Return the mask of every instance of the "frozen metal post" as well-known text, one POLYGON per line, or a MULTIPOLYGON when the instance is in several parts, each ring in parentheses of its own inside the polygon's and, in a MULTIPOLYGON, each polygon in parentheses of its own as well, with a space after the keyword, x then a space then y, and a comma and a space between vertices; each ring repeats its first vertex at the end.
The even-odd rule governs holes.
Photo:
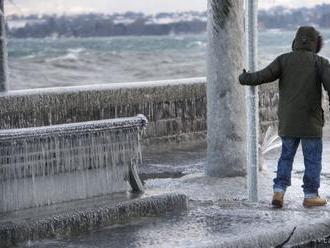
POLYGON ((244 13, 244 4, 243 0, 208 0, 208 44, 207 67, 207 98, 208 152, 207 153, 208 161, 206 172, 209 176, 223 177, 246 176, 246 117, 244 99, 244 88, 238 83, 238 77, 244 65, 244 33, 243 29, 244 13))
MULTIPOLYGON (((248 183, 248 190, 249 200, 252 202, 258 202, 258 179, 257 175, 258 171, 258 159, 259 155, 258 148, 259 117, 258 100, 258 87, 246 87, 247 118, 247 169, 248 173, 247 177, 248 183)), ((250 71, 257 71, 257 43, 258 45, 257 36, 257 18, 258 0, 246 0, 245 5, 246 9, 245 14, 245 20, 246 46, 246 54, 248 69, 250 71)))
POLYGON ((7 90, 7 58, 6 39, 6 34, 4 8, 4 0, 0 0, 0 7, 1 15, 0 22, 1 20, 0 31, 0 78, 0 92, 8 91, 7 90))

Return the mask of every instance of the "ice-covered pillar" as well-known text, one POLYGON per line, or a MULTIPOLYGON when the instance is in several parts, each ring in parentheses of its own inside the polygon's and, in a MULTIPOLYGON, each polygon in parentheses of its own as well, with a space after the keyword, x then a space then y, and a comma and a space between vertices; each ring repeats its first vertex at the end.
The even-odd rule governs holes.
POLYGON ((4 6, 4 0, 0 0, 0 13, 1 11, 0 24, 0 92, 8 91, 7 90, 7 57, 6 32, 5 27, 6 27, 5 23, 4 6))
POLYGON ((208 0, 208 47, 207 64, 208 66, 207 75, 208 139, 208 164, 206 170, 207 174, 211 176, 223 177, 242 176, 246 175, 246 132, 246 117, 244 99, 244 88, 239 84, 238 77, 243 68, 244 62, 244 11, 243 0, 208 0))

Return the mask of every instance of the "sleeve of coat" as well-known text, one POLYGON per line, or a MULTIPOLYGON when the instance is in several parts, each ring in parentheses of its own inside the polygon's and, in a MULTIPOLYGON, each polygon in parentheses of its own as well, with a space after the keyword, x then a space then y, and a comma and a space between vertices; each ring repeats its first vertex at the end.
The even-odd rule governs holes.
POLYGON ((239 80, 242 85, 249 85, 254 86, 275 81, 276 80, 280 77, 281 71, 280 57, 277 57, 273 62, 263 69, 259 71, 251 73, 247 72, 240 75, 239 80))
POLYGON ((330 65, 328 60, 324 58, 322 58, 321 63, 322 64, 321 71, 321 79, 324 87, 327 92, 330 93, 330 65))
POLYGON ((327 92, 329 97, 329 102, 330 100, 330 65, 328 60, 324 58, 322 58, 321 63, 322 64, 321 69, 321 77, 322 83, 324 87, 324 88, 327 92))

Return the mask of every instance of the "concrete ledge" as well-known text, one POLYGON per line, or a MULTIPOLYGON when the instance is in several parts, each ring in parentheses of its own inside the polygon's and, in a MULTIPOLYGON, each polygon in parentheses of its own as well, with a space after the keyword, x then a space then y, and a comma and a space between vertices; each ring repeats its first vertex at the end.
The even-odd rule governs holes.
MULTIPOLYGON (((264 231, 252 233, 247 230, 247 233, 241 233, 233 240, 229 240, 225 241, 218 245, 212 246, 213 247, 225 247, 236 248, 243 247, 264 248, 273 247, 277 248, 284 247, 300 247, 303 245, 308 245, 312 241, 321 240, 329 236, 330 232, 330 219, 327 218, 321 221, 319 220, 312 223, 303 223, 296 225, 285 223, 284 222, 282 227, 275 226, 274 229, 265 228, 264 231), (289 237, 295 227, 297 228, 288 243, 283 244, 289 237)), ((306 247, 311 247, 309 246, 303 246, 306 247)))
MULTIPOLYGON (((72 209, 71 211, 67 209, 58 210, 59 207, 54 207, 53 210, 61 213, 51 214, 43 209, 40 210, 40 216, 35 216, 27 211, 18 213, 14 213, 0 218, 0 247, 8 247, 16 245, 17 243, 29 240, 52 238, 59 236, 68 236, 78 234, 86 231, 104 226, 122 223, 136 217, 156 216, 169 211, 178 210, 186 210, 188 207, 188 199, 185 195, 179 194, 166 194, 162 195, 149 197, 130 200, 129 199, 118 201, 114 203, 108 203, 103 199, 94 198, 91 202, 88 203, 89 207, 76 210, 72 209), (101 202, 100 206, 92 206, 95 205, 101 202)), ((74 204, 81 207, 81 202, 74 204)))

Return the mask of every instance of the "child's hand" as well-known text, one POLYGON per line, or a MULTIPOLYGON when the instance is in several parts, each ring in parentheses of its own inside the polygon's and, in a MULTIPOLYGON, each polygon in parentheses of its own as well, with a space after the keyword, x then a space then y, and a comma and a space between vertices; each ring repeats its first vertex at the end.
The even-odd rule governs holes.
POLYGON ((243 69, 243 73, 241 75, 240 73, 239 80, 240 84, 242 85, 246 85, 245 81, 247 73, 246 69, 243 69))

